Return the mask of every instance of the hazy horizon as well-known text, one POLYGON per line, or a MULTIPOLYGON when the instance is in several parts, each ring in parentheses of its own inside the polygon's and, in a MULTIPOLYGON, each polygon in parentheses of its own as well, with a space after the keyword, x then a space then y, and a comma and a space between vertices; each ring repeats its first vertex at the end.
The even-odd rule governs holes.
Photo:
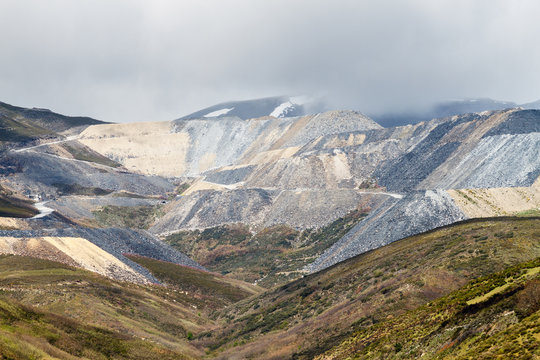
POLYGON ((540 49, 534 45, 540 26, 535 15, 539 13, 540 3, 531 0, 514 2, 508 0, 448 1, 411 0, 407 1, 277 1, 255 2, 246 0, 172 1, 74 1, 2 0, 0 4, 0 29, 3 35, 2 55, 0 59, 0 100, 17 106, 46 108, 68 115, 83 115, 114 122, 171 120, 217 103, 282 95, 308 95, 326 98, 330 108, 356 109, 365 113, 409 111, 419 109, 437 101, 459 98, 485 98, 522 103, 540 100, 540 49))

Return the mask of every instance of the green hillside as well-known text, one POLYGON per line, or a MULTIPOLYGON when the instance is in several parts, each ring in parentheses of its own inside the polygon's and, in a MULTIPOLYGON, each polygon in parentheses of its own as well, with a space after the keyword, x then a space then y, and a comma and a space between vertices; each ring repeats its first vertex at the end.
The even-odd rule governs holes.
POLYGON ((532 359, 540 356, 540 257, 536 260, 511 267, 502 272, 475 280, 456 291, 440 299, 397 317, 388 319, 357 332, 341 344, 320 358, 327 359, 376 359, 385 358, 408 359, 421 357, 425 359, 532 359))
POLYGON ((189 359, 189 357, 148 342, 132 338, 131 336, 99 327, 86 325, 80 321, 72 320, 63 316, 49 312, 44 312, 13 301, 7 301, 0 299, 0 355, 2 359, 73 359, 77 358, 88 359, 154 359, 158 357, 162 359, 189 359))
MULTIPOLYGON (((159 285, 144 286, 110 280, 93 273, 54 262, 21 256, 0 255, 0 359, 34 359, 45 358, 72 359, 76 358, 99 359, 170 359, 199 358, 204 353, 191 345, 190 340, 194 335, 211 328, 213 324, 206 315, 210 301, 192 291, 189 285, 170 288, 159 285)), ((176 266, 177 271, 182 271, 182 267, 176 266)), ((217 306, 224 303, 210 302, 217 306)), ((206 293, 211 293, 211 289, 206 289, 206 293)))
POLYGON ((20 124, 33 127, 45 129, 51 132, 61 132, 74 127, 88 125, 102 124, 105 122, 88 117, 80 116, 68 116, 56 113, 46 109, 28 108, 20 107, 1 102, 0 103, 0 114, 11 119, 15 120, 20 124))
POLYGON ((164 241, 186 254, 207 268, 233 278, 244 280, 268 288, 280 284, 284 284, 302 276, 301 270, 329 247, 347 233, 350 229, 368 214, 362 210, 355 210, 324 227, 317 229, 309 229, 300 231, 284 225, 277 225, 252 233, 248 226, 240 224, 226 225, 210 228, 203 230, 183 231, 167 236, 164 241))
POLYGON ((0 217, 9 217, 26 218, 34 216, 38 213, 37 209, 33 207, 31 202, 17 197, 13 194, 10 190, 6 189, 0 185, 0 217))
POLYGON ((41 138, 53 137, 56 134, 35 124, 29 124, 19 121, 13 119, 0 113, 0 150, 9 143, 14 143, 21 142, 23 143, 35 140, 41 138))
POLYGON ((285 358, 310 359, 332 348, 357 331, 368 329, 390 318, 394 318, 458 289, 471 280, 498 272, 517 264, 540 257, 540 218, 498 218, 493 219, 468 221, 404 239, 361 255, 258 296, 241 302, 220 312, 217 318, 222 324, 222 330, 202 335, 199 341, 214 350, 213 354, 224 359, 236 354, 238 359, 251 354, 258 354, 258 358, 285 358))
POLYGON ((0 102, 0 152, 16 143, 28 143, 40 139, 57 138, 59 133, 77 127, 98 124, 103 124, 104 122, 87 117, 74 117, 58 114, 45 109, 31 109, 15 106, 0 102))
POLYGON ((538 356, 540 324, 540 218, 515 217, 467 221, 404 239, 353 258, 322 271, 261 293, 257 287, 226 277, 147 258, 128 255, 131 259, 148 268, 163 285, 139 285, 109 280, 98 275, 54 262, 18 256, 0 255, 0 353, 4 358, 113 359, 192 358, 253 359, 374 358, 442 358, 457 359, 506 357, 529 359, 538 356))
POLYGON ((219 309, 237 302, 248 297, 262 292, 261 288, 244 282, 222 276, 218 274, 206 272, 200 270, 187 267, 183 267, 173 263, 157 260, 151 258, 133 255, 127 255, 127 257, 141 265, 147 269, 161 282, 165 284, 170 288, 191 293, 192 298, 200 300, 198 307, 213 310, 219 309))

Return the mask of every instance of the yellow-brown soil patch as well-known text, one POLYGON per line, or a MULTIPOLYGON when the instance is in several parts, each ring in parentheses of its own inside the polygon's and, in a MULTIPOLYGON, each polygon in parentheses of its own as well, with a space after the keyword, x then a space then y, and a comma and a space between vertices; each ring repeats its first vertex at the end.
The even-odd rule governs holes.
POLYGON ((185 159, 190 143, 190 139, 188 133, 176 133, 172 131, 173 122, 150 122, 146 123, 112 124, 91 126, 81 133, 79 141, 99 153, 121 163, 129 170, 146 174, 166 176, 177 176, 182 175, 186 168, 185 159))
POLYGON ((473 189, 461 189, 447 190, 455 202, 466 215, 472 218, 511 215, 529 210, 540 209, 540 179, 539 177, 531 187, 499 188, 473 189))
POLYGON ((146 283, 147 280, 128 266, 112 255, 85 239, 76 237, 42 237, 28 238, 0 237, 0 253, 35 257, 64 263, 69 265, 83 268, 114 279, 127 280, 140 283, 146 283))

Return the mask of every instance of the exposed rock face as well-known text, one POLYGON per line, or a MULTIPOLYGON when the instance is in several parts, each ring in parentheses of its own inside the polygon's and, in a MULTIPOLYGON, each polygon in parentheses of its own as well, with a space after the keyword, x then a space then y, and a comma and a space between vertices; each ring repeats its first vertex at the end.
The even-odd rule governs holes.
POLYGON ((164 179, 156 176, 144 176, 105 166, 88 162, 61 158, 53 155, 40 153, 32 151, 7 154, 4 158, 9 158, 18 165, 18 171, 5 178, 11 187, 22 193, 41 194, 48 198, 55 197, 58 193, 58 185, 76 185, 82 187, 97 188, 112 191, 122 190, 142 194, 154 195, 163 194, 174 189, 174 186, 164 179))
POLYGON ((292 120, 263 119, 244 121, 238 118, 223 118, 218 121, 205 119, 184 121, 178 120, 174 122, 174 128, 176 132, 188 134, 189 143, 187 147, 185 173, 177 175, 195 175, 212 168, 234 164, 258 139, 259 150, 269 147, 274 136, 282 134, 291 126, 292 120))
POLYGON ((230 185, 243 182, 251 174, 252 174, 256 166, 257 165, 242 165, 238 166, 229 166, 223 167, 215 171, 204 172, 204 179, 209 182, 214 183, 225 185, 230 185))
POLYGON ((349 233, 313 263, 308 270, 316 271, 360 253, 381 246, 398 239, 473 216, 488 216, 509 214, 538 207, 537 184, 531 186, 540 175, 540 111, 532 110, 512 110, 465 115, 437 121, 437 125, 422 139, 399 156, 379 164, 373 174, 389 190, 410 193, 401 200, 382 206, 361 222, 349 233), (463 188, 480 188, 459 191, 463 188), (523 188, 501 188, 518 186, 523 188), (436 189, 450 189, 445 191, 436 189))
POLYGON ((173 232, 179 229, 205 228, 220 225, 226 223, 235 223, 240 222, 250 224, 257 223, 261 223, 264 219, 272 202, 272 197, 276 195, 271 192, 259 189, 247 189, 235 191, 199 191, 190 196, 183 197, 171 204, 172 208, 168 211, 166 215, 153 226, 150 231, 154 233, 162 233, 173 232))
POLYGON ((402 199, 390 199, 378 209, 373 212, 336 243, 328 249, 313 263, 306 269, 311 272, 317 271, 359 254, 382 246, 405 237, 427 231, 440 226, 447 225, 466 218, 462 211, 454 204, 452 198, 444 191, 427 191, 410 193, 402 199))
POLYGON ((483 138, 473 150, 461 159, 457 165, 444 176, 438 171, 421 183, 418 188, 432 187, 437 186, 443 188, 473 188, 530 186, 540 174, 540 132, 521 135, 498 135, 483 138))
POLYGON ((346 189, 325 189, 321 190, 283 190, 275 200, 271 209, 265 221, 264 225, 269 226, 277 224, 291 224, 297 228, 301 229, 312 228, 318 228, 328 224, 332 221, 343 216, 350 211, 357 209, 363 209, 367 211, 376 209, 392 195, 380 192, 365 192, 360 190, 346 189))
MULTIPOLYGON (((435 125, 430 123, 391 129, 347 132, 320 137, 308 143, 291 156, 259 164, 244 172, 245 176, 242 180, 246 186, 259 187, 277 187, 286 189, 309 188, 357 188, 365 180, 371 178, 374 171, 379 165, 404 153, 408 148, 424 138, 435 125)), ((212 176, 218 179, 219 169, 212 176)))
POLYGON ((278 224, 286 224, 301 229, 321 227, 355 209, 359 207, 365 209, 374 209, 384 202, 390 195, 380 192, 367 193, 359 190, 346 189, 324 190, 268 190, 256 189, 242 189, 226 191, 199 191, 190 196, 183 197, 170 204, 167 213, 150 228, 151 233, 162 234, 167 234, 183 229, 202 229, 225 224, 238 223, 248 224, 257 227, 266 227, 278 224))
POLYGON ((131 170, 147 174, 168 176, 197 175, 206 170, 247 161, 263 151, 270 151, 302 145, 321 136, 343 132, 382 128, 370 119, 358 113, 339 111, 293 118, 279 119, 270 117, 246 120, 235 117, 225 117, 218 120, 205 118, 188 120, 179 119, 172 122, 104 125, 92 126, 82 132, 79 140, 92 149, 122 164, 131 170))
MULTIPOLYGON (((356 207, 361 196, 354 191, 324 192, 328 189, 354 189, 364 177, 354 176, 363 171, 368 173, 370 169, 361 170, 363 163, 375 163, 374 159, 358 159, 356 164, 350 165, 346 154, 338 149, 328 147, 319 154, 294 155, 304 146, 325 136, 338 136, 343 133, 382 129, 378 125, 360 113, 348 111, 333 111, 320 114, 285 119, 267 118, 244 120, 234 117, 223 117, 219 119, 207 119, 177 120, 171 123, 144 124, 128 127, 124 124, 118 125, 102 125, 88 128, 81 135, 80 141, 91 148, 121 163, 130 169, 145 173, 154 173, 165 175, 203 176, 203 181, 197 181, 181 198, 168 207, 168 212, 151 230, 157 233, 167 233, 186 228, 200 228, 239 222, 255 225, 274 224, 284 222, 294 227, 323 226, 356 207), (304 204, 311 204, 314 209, 308 213, 304 204), (161 171, 160 159, 166 159, 161 171), (351 166, 355 167, 356 174, 349 171, 351 166), (281 194, 282 189, 295 191, 281 194), (282 216, 284 212, 295 216, 282 216), (173 168, 167 165, 175 162, 173 168)), ((366 136, 360 133, 357 140, 345 140, 356 144, 366 136)), ((374 196, 373 206, 385 197, 374 196)), ((338 139, 327 139, 332 141, 341 147, 338 139)), ((379 151, 375 145, 372 152, 379 151)))
POLYGON ((447 119, 431 131, 426 137, 410 150, 393 160, 381 164, 374 174, 382 185, 393 191, 404 191, 415 189, 493 187, 520 186, 530 186, 540 174, 540 134, 538 130, 540 119, 540 110, 513 110, 466 115, 447 119))
MULTIPOLYGON (((373 209, 372 215, 359 224, 355 230, 323 255, 310 269, 315 270, 394 240, 465 218, 465 213, 454 204, 453 197, 438 189, 478 188, 530 186, 540 174, 540 111, 512 109, 459 116, 389 129, 381 129, 356 112, 330 112, 311 116, 283 119, 266 118, 247 120, 231 117, 216 119, 176 120, 169 131, 176 134, 184 134, 188 142, 180 144, 183 174, 201 176, 185 194, 167 207, 167 214, 150 229, 155 234, 165 234, 184 229, 204 228, 231 223, 245 223, 256 227, 284 223, 297 228, 320 227, 362 204, 373 209), (375 181, 389 191, 406 195, 402 200, 372 189, 358 189, 375 181)), ((94 150, 99 151, 99 138, 94 137, 94 150)), ((88 134, 104 126, 87 128, 88 134)))
POLYGON ((350 119, 362 115, 348 112, 332 112, 299 119, 293 126, 301 127, 302 131, 289 129, 270 146, 266 139, 259 139, 238 159, 238 163, 202 173, 205 182, 197 182, 172 207, 168 208, 168 212, 150 231, 161 234, 184 229, 200 228, 238 222, 255 225, 270 225, 283 223, 300 229, 323 226, 359 206, 375 209, 389 196, 373 189, 363 190, 358 188, 361 183, 370 178, 377 166, 388 158, 400 156, 408 147, 424 138, 436 124, 426 123, 399 128, 332 133, 336 131, 347 131, 360 126, 350 119), (326 127, 326 135, 316 137, 314 129, 320 130, 326 127), (196 192, 205 189, 205 195, 196 192))
MULTIPOLYGON (((138 175, 103 166, 29 152, 12 154, 25 170, 9 177, 16 189, 54 192, 54 182, 72 183, 112 190, 125 190, 142 194, 163 194, 175 189, 167 180, 149 174, 190 177, 190 188, 163 208, 165 215, 150 228, 151 233, 163 235, 186 229, 201 229, 225 224, 244 223, 255 229, 278 224, 285 224, 300 229, 324 226, 355 208, 371 208, 371 214, 317 260, 308 270, 314 271, 395 240, 463 219, 472 214, 494 214, 484 208, 475 210, 472 202, 459 194, 458 189, 478 189, 499 188, 503 189, 519 187, 531 190, 527 206, 535 207, 536 187, 530 187, 540 175, 540 111, 512 109, 451 117, 385 130, 360 113, 340 111, 283 119, 268 117, 247 120, 223 115, 218 118, 182 119, 164 123, 101 125, 88 127, 78 139, 86 146, 142 174, 138 175)), ((78 215, 87 215, 92 203, 62 199, 53 204, 62 212, 62 205, 78 215)), ((513 212, 529 209, 519 205, 508 206, 498 194, 497 207, 513 212)))

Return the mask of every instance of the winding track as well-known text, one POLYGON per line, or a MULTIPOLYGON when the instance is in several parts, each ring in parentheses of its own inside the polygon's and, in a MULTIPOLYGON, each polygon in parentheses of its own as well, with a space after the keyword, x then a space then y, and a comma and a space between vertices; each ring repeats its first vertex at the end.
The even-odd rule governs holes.
POLYGON ((35 219, 42 218, 49 215, 56 210, 53 209, 45 206, 45 204, 49 201, 44 201, 42 202, 36 203, 35 206, 38 209, 39 213, 31 218, 29 219, 35 219))
POLYGON ((49 145, 62 143, 75 140, 80 136, 76 135, 72 135, 74 136, 69 136, 62 140, 55 141, 51 142, 44 143, 37 145, 29 147, 13 150, 11 151, 16 152, 22 152, 34 149, 40 147, 49 145))

